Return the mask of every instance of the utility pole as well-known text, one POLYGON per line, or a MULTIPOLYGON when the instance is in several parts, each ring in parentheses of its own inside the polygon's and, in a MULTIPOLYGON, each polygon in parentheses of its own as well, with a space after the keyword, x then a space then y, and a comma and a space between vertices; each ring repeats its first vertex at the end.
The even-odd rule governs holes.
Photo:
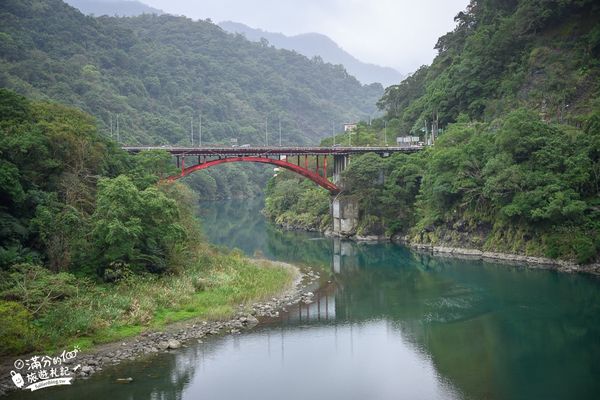
POLYGON ((109 115, 110 121, 110 136, 112 140, 113 137, 113 125, 112 114, 109 115))
POLYGON ((432 118, 431 139, 431 144, 433 145, 439 133, 438 134, 439 128, 439 121, 437 109, 436 111, 432 113, 432 118))
POLYGON ((388 120, 384 121, 384 140, 385 146, 389 145, 387 143, 387 121, 388 120))
POLYGON ((265 141, 267 148, 268 146, 268 117, 266 117, 265 120, 265 141))
POLYGON ((193 116, 192 114, 191 121, 191 145, 193 148, 194 144, 194 136, 193 131, 194 125, 193 116))
POLYGON ((349 147, 351 147, 351 129, 348 129, 348 135, 349 147))
POLYGON ((202 114, 200 111, 199 120, 199 147, 202 147, 202 114))
POLYGON ((282 132, 281 119, 279 115, 279 147, 283 146, 282 145, 282 132))
POLYGON ((116 126, 117 142, 120 143, 120 139, 119 124, 119 114, 116 114, 116 126))
POLYGON ((332 135, 333 141, 333 145, 334 147, 336 143, 335 142, 335 121, 333 121, 332 124, 332 135))

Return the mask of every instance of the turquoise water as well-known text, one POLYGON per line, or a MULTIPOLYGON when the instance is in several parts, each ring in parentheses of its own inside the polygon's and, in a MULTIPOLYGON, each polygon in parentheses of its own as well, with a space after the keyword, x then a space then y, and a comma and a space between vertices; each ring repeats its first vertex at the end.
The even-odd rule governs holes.
POLYGON ((22 392, 11 396, 17 398, 79 399, 84 398, 137 399, 538 399, 600 399, 600 281, 593 277, 473 261, 434 257, 389 244, 358 244, 322 237, 318 234, 280 231, 266 223, 260 214, 262 204, 257 200, 203 204, 203 224, 207 237, 216 244, 238 248, 248 254, 309 266, 321 272, 323 284, 311 305, 292 308, 280 318, 241 335, 218 338, 174 352, 108 369, 86 381, 79 380, 71 387, 46 389, 32 395, 22 392), (129 376, 135 380, 127 385, 115 383, 115 378, 129 376))

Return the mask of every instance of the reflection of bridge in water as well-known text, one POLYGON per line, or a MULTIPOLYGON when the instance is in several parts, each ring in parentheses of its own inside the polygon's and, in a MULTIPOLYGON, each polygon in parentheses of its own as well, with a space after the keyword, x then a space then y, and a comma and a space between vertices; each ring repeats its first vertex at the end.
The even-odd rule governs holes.
POLYGON ((288 311, 287 316, 284 318, 289 322, 318 322, 331 321, 335 320, 336 314, 336 308, 335 293, 336 289, 334 284, 329 284, 316 291, 311 303, 308 304, 301 302, 295 307, 288 311))
MULTIPOLYGON (((333 282, 329 282, 316 291, 311 303, 308 304, 301 302, 286 313, 285 320, 292 322, 313 322, 330 321, 335 320, 336 314, 336 292, 343 291, 343 282, 334 280, 333 282)), ((333 243, 331 269, 331 275, 334 277, 343 273, 347 273, 359 269, 359 264, 357 244, 349 240, 344 240, 340 238, 333 238, 333 243)))

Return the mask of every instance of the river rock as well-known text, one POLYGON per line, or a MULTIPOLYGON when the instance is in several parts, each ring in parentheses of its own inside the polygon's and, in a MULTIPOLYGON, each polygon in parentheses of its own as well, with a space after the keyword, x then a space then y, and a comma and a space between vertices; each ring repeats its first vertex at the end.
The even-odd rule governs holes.
POLYGON ((157 346, 159 350, 167 350, 169 348, 169 344, 168 341, 160 341, 157 346))
POLYGON ((170 339, 168 342, 168 348, 171 349, 177 349, 181 347, 181 342, 175 339, 170 339))
POLYGON ((246 327, 249 328, 255 327, 259 322, 257 318, 256 318, 252 315, 248 315, 247 318, 246 323, 246 327))
POLYGON ((243 327, 243 323, 241 321, 237 320, 237 321, 232 322, 231 327, 235 329, 242 329, 243 327))

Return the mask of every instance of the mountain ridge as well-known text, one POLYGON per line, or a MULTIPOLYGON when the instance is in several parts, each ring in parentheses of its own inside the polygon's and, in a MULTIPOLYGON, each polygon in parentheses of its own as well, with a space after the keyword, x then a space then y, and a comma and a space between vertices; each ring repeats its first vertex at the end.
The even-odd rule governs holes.
POLYGON ((132 16, 136 16, 144 14, 164 14, 164 11, 147 5, 137 0, 65 0, 66 3, 80 10, 83 14, 99 16, 105 15, 112 16, 121 16, 125 17, 132 16))
POLYGON ((364 84, 381 83, 384 87, 401 82, 404 77, 400 72, 390 67, 379 66, 375 64, 362 62, 339 46, 336 42, 327 36, 316 32, 311 32, 290 36, 280 33, 265 31, 261 29, 253 28, 241 23, 230 21, 224 21, 217 24, 226 31, 243 35, 250 41, 260 41, 263 37, 272 45, 278 48, 292 50, 311 58, 318 56, 326 62, 343 65, 348 72, 364 84))

